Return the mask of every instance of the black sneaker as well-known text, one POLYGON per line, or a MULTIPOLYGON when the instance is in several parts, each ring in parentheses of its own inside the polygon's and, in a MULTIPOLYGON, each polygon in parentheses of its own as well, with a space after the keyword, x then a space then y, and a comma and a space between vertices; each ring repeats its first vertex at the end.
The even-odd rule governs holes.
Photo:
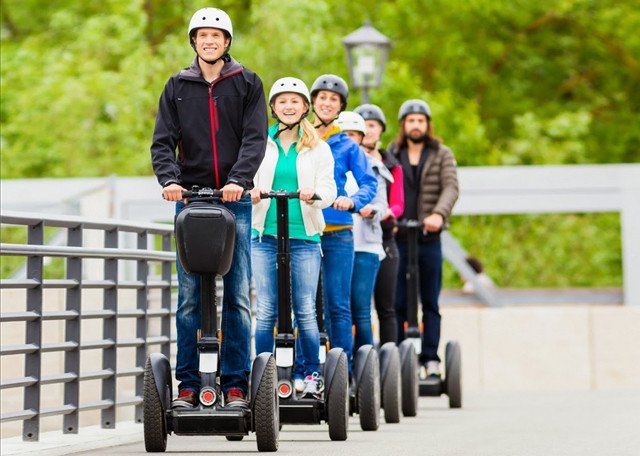
POLYGON ((188 389, 184 389, 179 391, 178 397, 172 401, 172 408, 195 408, 198 404, 198 399, 197 394, 192 390, 188 389))

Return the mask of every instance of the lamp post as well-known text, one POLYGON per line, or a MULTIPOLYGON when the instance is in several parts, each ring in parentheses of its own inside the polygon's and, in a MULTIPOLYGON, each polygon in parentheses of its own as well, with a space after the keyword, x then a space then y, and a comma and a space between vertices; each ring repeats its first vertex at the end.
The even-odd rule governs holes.
POLYGON ((391 40, 374 28, 367 19, 364 25, 345 37, 342 41, 346 49, 347 61, 352 88, 362 89, 362 99, 363 103, 369 103, 369 89, 379 87, 381 84, 382 76, 391 45, 391 40))

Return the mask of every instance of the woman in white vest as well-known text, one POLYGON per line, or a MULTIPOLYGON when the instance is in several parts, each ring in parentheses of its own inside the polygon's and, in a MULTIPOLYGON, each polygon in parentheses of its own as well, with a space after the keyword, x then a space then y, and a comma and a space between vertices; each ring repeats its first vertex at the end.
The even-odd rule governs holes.
POLYGON ((254 178, 252 222, 252 269, 257 295, 257 312, 255 342, 256 353, 271 352, 274 347, 274 329, 278 318, 276 262, 277 242, 276 200, 260 198, 260 191, 281 190, 300 193, 300 199, 289 199, 289 226, 291 261, 292 306, 298 330, 298 342, 302 352, 294 371, 294 383, 304 396, 318 396, 322 391, 324 383, 319 373, 319 334, 317 322, 315 301, 321 262, 320 236, 325 226, 322 209, 332 204, 337 194, 334 178, 334 162, 329 146, 320 139, 315 129, 306 118, 309 112, 310 98, 308 89, 302 80, 287 76, 276 81, 270 90, 269 99, 272 115, 278 121, 270 128, 265 156, 254 178), (311 200, 314 194, 319 196, 321 200, 311 200))

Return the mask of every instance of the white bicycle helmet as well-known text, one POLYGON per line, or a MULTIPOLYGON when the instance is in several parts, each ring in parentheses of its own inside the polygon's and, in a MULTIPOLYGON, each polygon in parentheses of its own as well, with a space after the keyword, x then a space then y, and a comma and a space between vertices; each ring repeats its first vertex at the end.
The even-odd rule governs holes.
POLYGON ((294 77, 283 77, 274 82, 269 93, 269 104, 271 104, 276 96, 282 93, 295 93, 301 95, 309 105, 311 103, 309 90, 303 81, 294 77))
POLYGON ((233 29, 232 22, 228 14, 221 9, 208 7, 210 8, 203 8, 195 12, 190 20, 188 32, 190 44, 195 48, 192 39, 195 32, 200 28, 214 28, 222 30, 228 34, 231 40, 233 37, 233 29))
POLYGON ((366 133, 366 127, 364 118, 359 114, 355 112, 351 111, 342 111, 335 122, 343 131, 356 131, 362 133, 364 136, 366 133))

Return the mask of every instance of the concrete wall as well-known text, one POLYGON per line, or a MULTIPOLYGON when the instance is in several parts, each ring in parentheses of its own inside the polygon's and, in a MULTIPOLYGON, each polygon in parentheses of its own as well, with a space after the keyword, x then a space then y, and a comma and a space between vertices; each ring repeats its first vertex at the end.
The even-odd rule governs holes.
POLYGON ((628 306, 532 306, 496 308, 450 307, 442 309, 442 329, 441 348, 443 352, 446 340, 457 339, 462 346, 463 379, 464 389, 470 391, 571 391, 640 389, 640 309, 628 306))
MULTIPOLYGON (((442 308, 441 358, 447 340, 457 339, 462 347, 463 385, 465 391, 572 391, 640 389, 640 308, 636 306, 531 306, 492 308, 469 306, 450 306, 442 308)), ((24 343, 24 323, 3 323, 1 335, 2 346, 24 343)), ((1 290, 2 313, 24 309, 24 290, 1 290)), ((1 359, 2 379, 21 377, 24 373, 23 356, 6 356, 1 359)), ((22 409, 22 389, 0 390, 2 413, 22 409)), ((60 353, 43 354, 42 374, 62 373, 65 355, 60 353)), ((62 404, 63 385, 43 386, 42 405, 46 407, 62 404)), ((64 322, 44 322, 43 342, 64 341, 64 322)), ((81 368, 83 372, 101 369, 101 350, 82 351, 81 368)), ((86 402, 100 399, 100 381, 81 382, 80 401, 86 402)), ((45 310, 63 309, 65 291, 61 290, 45 290, 45 310)), ((82 335, 88 340, 102 338, 102 320, 89 320, 82 323, 82 335)), ((101 292, 86 289, 82 300, 85 308, 97 309, 101 304, 101 292)), ((120 349, 117 366, 124 368, 134 366, 135 349, 120 349)), ((133 318, 119 321, 119 333, 125 338, 132 338, 136 331, 133 318)), ((134 397, 133 378, 118 379, 119 396, 134 397)), ((41 420, 41 431, 61 430, 62 417, 52 417, 41 420)), ((2 438, 21 434, 21 421, 2 424, 2 438)), ((135 308, 135 295, 130 291, 122 291, 118 303, 123 308, 135 308)), ((99 412, 80 413, 80 426, 99 424, 99 412)), ((133 407, 118 408, 118 420, 133 420, 133 407)), ((157 334, 159 325, 150 325, 150 333, 157 334)))

